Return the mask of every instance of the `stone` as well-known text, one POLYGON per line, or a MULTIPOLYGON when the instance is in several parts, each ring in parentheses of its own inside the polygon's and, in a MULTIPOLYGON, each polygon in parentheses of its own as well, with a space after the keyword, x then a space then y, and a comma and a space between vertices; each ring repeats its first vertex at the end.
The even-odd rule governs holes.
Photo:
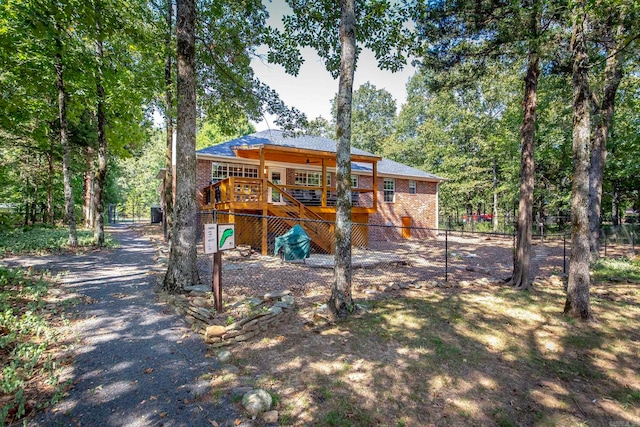
POLYGON ((291 291, 287 290, 279 290, 281 291, 277 291, 266 293, 263 298, 265 300, 272 300, 282 298, 283 296, 290 295, 291 291))
POLYGON ((245 393, 242 399, 242 404, 243 406, 251 416, 257 416, 265 412, 270 410, 272 403, 272 398, 270 394, 264 390, 260 389, 256 389, 245 393))
POLYGON ((219 337, 224 335, 227 331, 227 330, 224 326, 218 325, 211 325, 206 328, 205 334, 205 338, 215 337, 219 337))
POLYGON ((229 346, 235 342, 232 341, 222 341, 218 342, 210 344, 210 347, 214 348, 218 348, 222 347, 229 346))
POLYGON ((236 342, 240 342, 245 341, 256 336, 257 332, 253 331, 255 332, 251 332, 239 335, 233 338, 234 341, 236 342))
POLYGON ((390 287, 391 287, 392 290, 399 290, 400 288, 400 286, 398 284, 394 283, 392 283, 390 287))
POLYGON ((377 291, 373 289, 365 289, 364 292, 366 294, 370 294, 372 295, 377 293, 377 291))
POLYGON ((196 307, 207 307, 211 305, 209 301, 206 299, 202 297, 196 297, 191 300, 191 304, 195 306, 196 307))
POLYGON ((218 360, 222 363, 226 363, 227 362, 231 359, 232 355, 232 353, 231 352, 227 350, 225 350, 218 352, 217 355, 218 360))
POLYGON ((292 307, 295 303, 295 299, 293 296, 289 295, 282 296, 280 300, 284 303, 288 304, 292 307))
POLYGON ((282 313, 282 309, 283 308, 274 306, 274 307, 269 308, 268 312, 273 314, 277 315, 282 313))
POLYGON ((279 301, 272 306, 277 307, 279 307, 285 309, 287 309, 291 307, 291 304, 285 303, 287 302, 279 301))
POLYGON ((225 364, 220 367, 221 370, 227 373, 234 374, 236 374, 240 373, 240 368, 237 367, 237 366, 230 364, 225 364))
POLYGON ((267 423, 277 423, 278 419, 279 416, 278 411, 272 410, 273 411, 268 411, 263 413, 262 415, 262 419, 267 423))
POLYGON ((409 285, 405 283, 400 283, 402 284, 399 284, 400 289, 407 290, 405 289, 409 289, 409 285))

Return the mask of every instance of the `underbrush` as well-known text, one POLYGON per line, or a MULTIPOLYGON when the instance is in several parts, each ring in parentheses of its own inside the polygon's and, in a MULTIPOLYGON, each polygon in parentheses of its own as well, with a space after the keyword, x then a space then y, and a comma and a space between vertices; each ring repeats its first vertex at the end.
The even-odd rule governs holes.
POLYGON ((39 408, 45 407, 57 401, 62 395, 62 386, 59 375, 61 362, 54 356, 54 349, 57 344, 57 338, 53 323, 60 321, 52 309, 55 304, 47 304, 48 282, 41 277, 35 277, 28 272, 0 267, 0 425, 8 424, 25 416, 39 408))
MULTIPOLYGON (((6 230, 0 231, 0 256, 4 256, 10 254, 38 254, 55 252, 59 252, 72 249, 67 246, 68 236, 68 228, 54 227, 47 225, 38 225, 18 228, 11 230, 6 230)), ((91 248, 93 244, 93 231, 89 230, 78 230, 78 249, 81 250, 91 248)), ((105 243, 104 247, 111 248, 118 246, 116 241, 109 235, 105 233, 105 243)))

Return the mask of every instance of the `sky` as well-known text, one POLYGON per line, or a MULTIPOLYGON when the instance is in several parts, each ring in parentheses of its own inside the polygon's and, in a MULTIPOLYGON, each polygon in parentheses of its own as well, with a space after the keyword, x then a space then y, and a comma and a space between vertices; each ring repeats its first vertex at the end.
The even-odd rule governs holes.
MULTIPOLYGON (((301 51, 305 60, 297 77, 286 74, 283 67, 255 58, 252 63, 256 77, 276 91, 287 105, 298 109, 306 114, 308 119, 315 119, 318 115, 330 120, 331 101, 338 90, 338 80, 333 79, 314 50, 309 47, 301 51)), ((385 88, 395 99, 398 110, 406 100, 406 84, 411 76, 415 73, 415 69, 409 65, 403 71, 396 73, 379 70, 372 52, 365 49, 360 55, 355 73, 354 90, 368 81, 379 89, 385 88)), ((274 0, 266 4, 270 15, 268 24, 276 27, 281 28, 281 17, 291 12, 284 0, 274 0)), ((254 125, 258 131, 276 127, 271 116, 254 125)), ((265 55, 266 48, 257 51, 265 55)))

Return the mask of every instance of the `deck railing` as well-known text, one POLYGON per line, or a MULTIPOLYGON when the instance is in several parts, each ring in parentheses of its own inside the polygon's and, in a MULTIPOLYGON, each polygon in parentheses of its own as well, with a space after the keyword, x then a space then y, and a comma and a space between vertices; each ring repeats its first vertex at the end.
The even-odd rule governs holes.
MULTIPOLYGON (((323 187, 318 187, 294 185, 276 185, 268 182, 270 188, 266 188, 262 179, 253 178, 230 177, 212 184, 205 190, 204 205, 208 206, 220 203, 226 204, 235 202, 244 203, 252 203, 273 202, 273 198, 268 198, 268 191, 283 191, 288 197, 282 197, 280 203, 286 203, 291 196, 307 207, 336 207, 337 193, 335 187, 326 187, 326 194, 323 198, 323 187)), ((352 206, 356 207, 373 208, 373 189, 352 188, 352 206)))

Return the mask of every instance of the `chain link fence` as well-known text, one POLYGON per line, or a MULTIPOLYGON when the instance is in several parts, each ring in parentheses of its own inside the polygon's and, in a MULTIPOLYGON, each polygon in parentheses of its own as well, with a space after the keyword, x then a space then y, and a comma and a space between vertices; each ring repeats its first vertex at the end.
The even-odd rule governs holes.
MULTIPOLYGON (((355 291, 368 292, 390 287, 403 288, 484 279, 489 283, 508 278, 512 274, 515 239, 513 234, 477 232, 466 230, 440 230, 417 227, 354 223, 352 227, 352 285, 355 291)), ((218 222, 236 224, 236 249, 223 253, 223 280, 226 294, 253 295, 274 290, 288 289, 300 294, 320 289, 329 289, 333 279, 335 222, 266 216, 256 214, 203 211, 198 214, 199 224, 218 222), (284 261, 275 252, 275 239, 288 231, 296 224, 300 225, 312 239, 310 257, 304 260, 284 261)), ((567 273, 570 254, 570 236, 566 234, 546 234, 532 238, 531 277, 567 273)), ((636 250, 637 229, 627 228, 615 231, 603 230, 602 255, 629 254, 636 250)), ((211 280, 212 268, 211 256, 199 254, 201 278, 206 284, 211 280)))

